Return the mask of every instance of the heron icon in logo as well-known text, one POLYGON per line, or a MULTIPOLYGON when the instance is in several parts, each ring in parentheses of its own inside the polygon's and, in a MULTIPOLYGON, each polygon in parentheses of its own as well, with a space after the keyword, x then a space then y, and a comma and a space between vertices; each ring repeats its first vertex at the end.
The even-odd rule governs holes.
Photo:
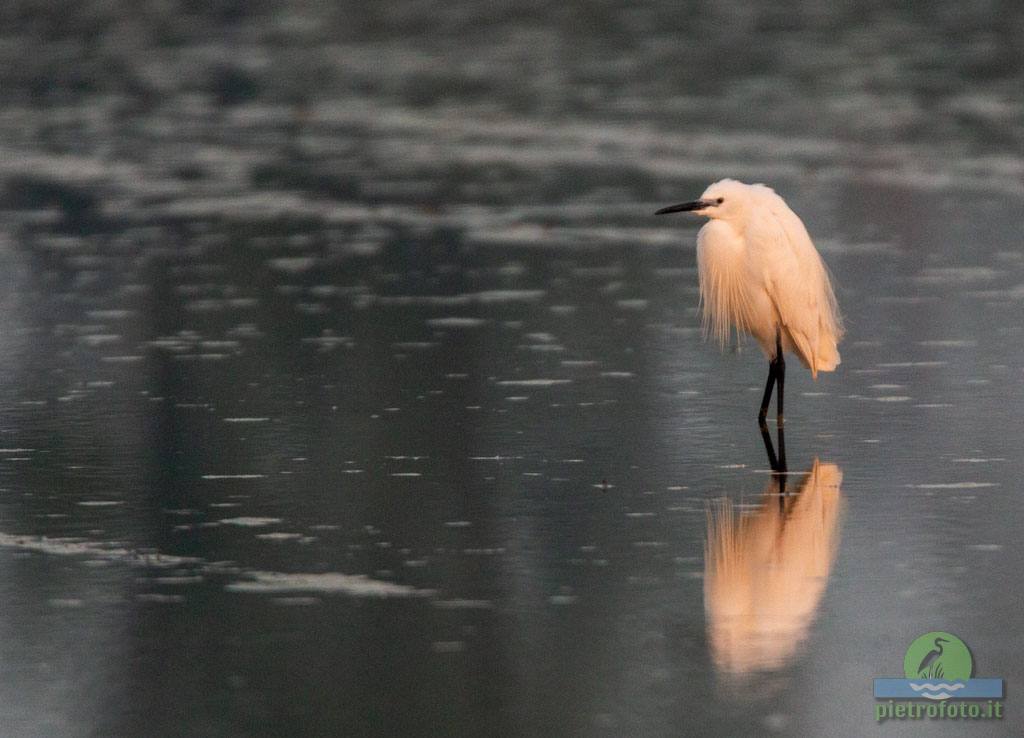
POLYGON ((944 675, 944 671, 941 657, 943 653, 943 644, 950 643, 948 639, 939 636, 933 639, 935 647, 924 656, 916 670, 918 679, 939 679, 944 675))

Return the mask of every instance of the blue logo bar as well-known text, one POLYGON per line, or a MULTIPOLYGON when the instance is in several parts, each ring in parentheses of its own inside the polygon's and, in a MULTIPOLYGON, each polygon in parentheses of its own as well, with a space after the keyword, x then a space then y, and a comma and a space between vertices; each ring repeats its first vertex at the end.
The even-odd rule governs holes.
POLYGON ((966 699, 999 699, 1003 697, 1003 680, 998 678, 982 678, 963 681, 934 679, 930 680, 916 680, 893 678, 874 678, 874 698, 893 698, 943 700, 951 698, 966 699))

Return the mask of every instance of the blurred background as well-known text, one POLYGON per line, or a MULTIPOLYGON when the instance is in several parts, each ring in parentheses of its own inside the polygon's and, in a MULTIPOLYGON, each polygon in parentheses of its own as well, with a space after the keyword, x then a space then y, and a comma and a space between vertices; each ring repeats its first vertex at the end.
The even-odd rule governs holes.
MULTIPOLYGON (((927 630, 953 631, 971 646, 977 674, 1021 684, 1020 531, 1024 268, 1024 6, 1015 2, 450 2, 8 1, 0 10, 0 732, 5 736, 502 735, 861 735, 875 728, 871 678, 901 675, 905 647, 927 630), (752 341, 720 351, 700 339, 694 254, 697 219, 652 217, 656 207, 698 197, 708 183, 727 176, 771 184, 802 217, 835 277, 848 328, 840 370, 814 381, 795 365, 787 383, 787 453, 793 477, 780 498, 754 420, 766 368, 752 341)), ((1014 735, 1021 709, 1009 699, 1003 723, 930 723, 935 734, 1014 735)), ((889 735, 918 735, 923 725, 886 724, 889 735)))

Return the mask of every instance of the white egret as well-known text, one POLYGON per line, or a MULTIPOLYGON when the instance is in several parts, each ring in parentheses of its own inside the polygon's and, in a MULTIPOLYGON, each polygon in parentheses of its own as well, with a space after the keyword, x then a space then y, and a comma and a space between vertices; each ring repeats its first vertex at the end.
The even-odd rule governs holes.
POLYGON ((826 267, 811 240, 802 221, 772 189, 762 184, 749 185, 729 178, 710 185, 698 200, 659 209, 656 214, 691 212, 711 219, 700 230, 696 241, 704 335, 713 335, 724 348, 732 327, 755 338, 769 360, 769 373, 758 418, 763 426, 774 386, 777 382, 777 424, 782 426, 786 350, 796 355, 816 380, 818 371, 832 371, 841 362, 837 346, 843 334, 842 321, 826 267))

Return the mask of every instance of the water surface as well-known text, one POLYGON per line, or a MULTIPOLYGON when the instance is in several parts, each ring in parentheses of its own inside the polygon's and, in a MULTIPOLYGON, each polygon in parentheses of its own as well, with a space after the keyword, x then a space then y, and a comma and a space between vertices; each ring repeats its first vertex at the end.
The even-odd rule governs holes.
POLYGON ((0 731, 11 736, 168 735, 862 735, 875 730, 871 678, 900 675, 905 646, 927 630, 951 630, 971 645, 978 675, 1004 677, 1009 695, 1002 724, 885 724, 887 734, 1011 735, 1020 723, 1020 520, 1024 186, 1020 8, 956 3, 734 6, 424 3, 318 11, 300 4, 121 7, 88 2, 65 18, 39 9, 10 18, 2 34, 0 268, 6 276, 0 337, 0 731), (767 367, 750 340, 720 352, 700 339, 692 221, 650 215, 726 175, 771 183, 803 217, 835 276, 848 330, 839 370, 813 381, 794 361, 787 382, 787 495, 780 499, 754 418, 767 367))

